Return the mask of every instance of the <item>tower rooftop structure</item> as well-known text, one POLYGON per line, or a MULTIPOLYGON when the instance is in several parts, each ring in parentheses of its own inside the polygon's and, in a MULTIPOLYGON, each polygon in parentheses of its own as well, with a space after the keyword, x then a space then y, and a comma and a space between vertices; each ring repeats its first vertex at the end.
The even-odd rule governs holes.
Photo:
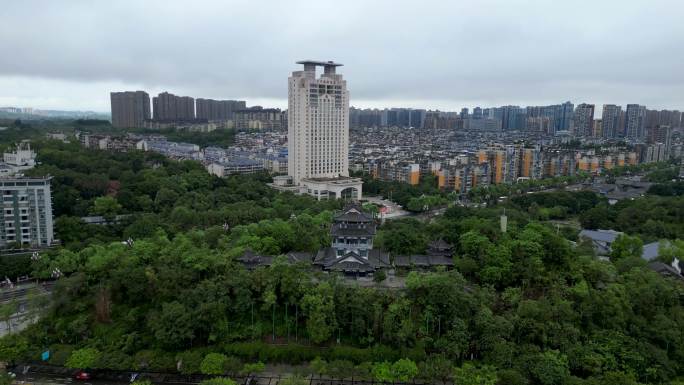
POLYGON ((320 66, 324 67, 324 74, 335 74, 335 68, 344 65, 340 63, 336 63, 332 61, 324 61, 304 60, 295 62, 298 64, 304 64, 304 72, 315 72, 316 66, 320 66))
POLYGON ((319 66, 331 66, 335 67, 342 66, 344 65, 340 63, 336 63, 332 61, 325 61, 305 60, 300 60, 302 61, 297 61, 296 64, 310 65, 319 66))

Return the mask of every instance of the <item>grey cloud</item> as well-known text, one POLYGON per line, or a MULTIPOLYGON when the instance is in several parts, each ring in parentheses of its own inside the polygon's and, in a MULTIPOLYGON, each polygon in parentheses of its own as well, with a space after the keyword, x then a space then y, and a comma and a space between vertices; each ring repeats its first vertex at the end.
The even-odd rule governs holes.
MULTIPOLYGON (((287 74, 298 67, 293 62, 303 58, 340 60, 354 100, 420 100, 429 108, 431 100, 454 101, 454 109, 469 101, 486 101, 492 104, 550 103, 566 100, 593 102, 597 104, 639 102, 655 107, 684 108, 684 74, 682 70, 684 26, 679 20, 684 4, 674 0, 616 0, 559 2, 554 0, 412 1, 405 0, 295 1, 70 1, 66 2, 27 0, 3 4, 3 21, 0 25, 0 76, 58 80, 73 83, 137 85, 152 90, 167 89, 192 96, 277 99, 285 100, 287 74)), ((96 91, 95 86, 86 98, 106 99, 109 90, 96 91)), ((1 89, 0 97, 10 97, 13 89, 1 89)))

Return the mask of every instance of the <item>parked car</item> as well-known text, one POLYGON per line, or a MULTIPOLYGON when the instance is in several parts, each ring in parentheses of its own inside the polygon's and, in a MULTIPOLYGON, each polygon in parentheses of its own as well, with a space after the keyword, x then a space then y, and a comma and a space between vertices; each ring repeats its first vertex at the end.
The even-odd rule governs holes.
POLYGON ((75 372, 73 376, 73 377, 75 380, 86 381, 92 379, 92 374, 89 372, 84 370, 80 370, 76 372, 75 372))

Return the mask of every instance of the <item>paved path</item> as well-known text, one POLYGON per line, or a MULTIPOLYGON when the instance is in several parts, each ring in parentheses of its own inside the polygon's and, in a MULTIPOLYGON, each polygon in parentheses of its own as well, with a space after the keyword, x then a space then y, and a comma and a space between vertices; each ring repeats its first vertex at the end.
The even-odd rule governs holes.
POLYGON ((374 204, 387 207, 388 212, 382 215, 386 219, 392 219, 405 216, 410 215, 410 213, 394 202, 387 199, 383 199, 377 196, 364 196, 362 199, 374 204))
POLYGON ((388 213, 382 215, 380 220, 389 220, 413 217, 422 221, 429 220, 444 213, 447 209, 446 207, 435 209, 422 213, 415 213, 405 210, 395 202, 375 196, 364 196, 363 199, 371 203, 384 206, 388 208, 388 213))
POLYGON ((30 309, 31 305, 35 305, 35 302, 31 304, 30 297, 33 292, 35 296, 46 296, 50 294, 54 283, 49 281, 49 283, 37 285, 35 283, 23 284, 12 289, 4 288, 0 293, 0 306, 8 305, 14 303, 17 305, 17 311, 8 322, 0 321, 0 337, 23 330, 29 325, 37 321, 36 313, 30 309))
POLYGON ((10 322, 11 328, 8 328, 7 322, 0 322, 0 338, 8 334, 12 333, 16 333, 21 331, 31 324, 37 322, 38 318, 33 316, 33 313, 29 312, 24 312, 13 315, 9 322, 10 322))

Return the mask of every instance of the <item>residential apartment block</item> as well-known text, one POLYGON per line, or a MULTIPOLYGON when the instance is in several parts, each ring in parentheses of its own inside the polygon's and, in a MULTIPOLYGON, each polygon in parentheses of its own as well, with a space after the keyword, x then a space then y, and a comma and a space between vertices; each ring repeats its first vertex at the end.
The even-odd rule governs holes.
POLYGON ((285 130, 287 127, 287 114, 279 109, 275 108, 263 108, 259 106, 236 110, 233 113, 234 126, 238 129, 251 129, 275 131, 285 130))
POLYGON ((187 96, 177 96, 167 92, 163 92, 153 98, 153 112, 154 120, 163 121, 187 121, 195 119, 195 109, 194 98, 187 96))
POLYGON ((245 101, 229 100, 218 100, 198 98, 196 101, 196 118, 211 121, 220 121, 233 120, 235 111, 247 109, 245 101))
POLYGON ((44 247, 49 246, 54 242, 53 223, 51 199, 50 178, 41 178, 7 177, 0 179, 1 218, 0 225, 0 248, 5 248, 14 244, 28 245, 34 247, 44 247))
POLYGON ((148 94, 143 91, 128 91, 124 92, 110 92, 112 126, 118 128, 136 128, 143 127, 144 121, 150 119, 150 99, 148 94))

